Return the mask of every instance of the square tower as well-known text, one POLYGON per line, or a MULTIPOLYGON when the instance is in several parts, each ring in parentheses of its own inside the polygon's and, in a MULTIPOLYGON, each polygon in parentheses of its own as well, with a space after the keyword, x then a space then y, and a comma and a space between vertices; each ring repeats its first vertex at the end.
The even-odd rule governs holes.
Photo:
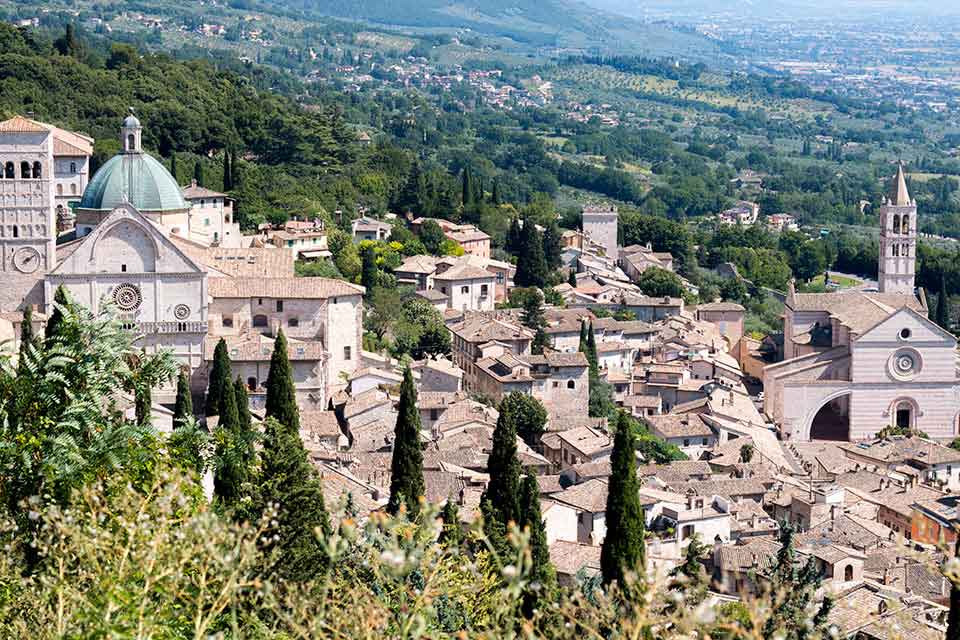
POLYGON ((582 212, 582 230, 591 240, 604 248, 607 257, 615 261, 619 259, 618 236, 618 210, 616 206, 604 204, 604 205, 585 205, 582 212))
POLYGON ((892 181, 887 195, 880 210, 880 231, 878 277, 879 292, 887 293, 913 294, 915 285, 917 240, 917 208, 916 201, 911 199, 907 187, 902 165, 900 165, 892 181))
POLYGON ((54 153, 54 135, 51 128, 23 117, 17 116, 0 123, 0 224, 0 273, 10 274, 38 275, 54 267, 55 262, 56 221, 53 185, 54 153))

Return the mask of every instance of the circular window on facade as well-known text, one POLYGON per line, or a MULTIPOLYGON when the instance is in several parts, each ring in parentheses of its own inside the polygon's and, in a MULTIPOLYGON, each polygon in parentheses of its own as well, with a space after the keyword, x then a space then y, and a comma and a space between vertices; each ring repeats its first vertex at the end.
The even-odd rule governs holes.
POLYGON ((177 320, 186 320, 190 315, 190 309, 187 305, 183 304, 179 304, 174 307, 174 314, 177 320))
POLYGON ((132 311, 138 309, 142 303, 142 295, 140 289, 136 285, 125 283, 117 286, 113 292, 113 298, 114 302, 119 309, 125 311, 132 311))
POLYGON ((920 372, 922 365, 919 353, 911 349, 904 349, 896 352, 890 362, 891 371, 894 376, 900 379, 909 379, 914 377, 920 372))
POLYGON ((904 340, 908 340, 912 335, 911 329, 907 328, 902 328, 899 334, 900 339, 904 340))

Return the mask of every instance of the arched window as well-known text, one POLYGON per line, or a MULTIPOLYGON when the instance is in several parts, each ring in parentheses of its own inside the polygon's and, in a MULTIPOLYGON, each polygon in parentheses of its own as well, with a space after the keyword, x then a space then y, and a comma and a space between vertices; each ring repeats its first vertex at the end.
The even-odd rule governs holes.
POLYGON ((248 377, 247 382, 247 386, 249 391, 255 391, 257 388, 257 377, 248 377))
POLYGON ((31 178, 31 170, 29 162, 23 161, 21 164, 21 178, 27 179, 31 178))
POLYGON ((63 194, 63 188, 62 184, 57 184, 56 190, 58 196, 62 196, 63 194))
POLYGON ((895 214, 893 218, 893 227, 892 229, 894 233, 899 233, 900 227, 900 218, 899 214, 895 214))
POLYGON ((15 224, 12 228, 12 234, 13 238, 18 238, 19 236, 19 227, 15 224))
POLYGON ((894 257, 898 257, 900 252, 899 251, 899 247, 900 245, 896 243, 895 242, 892 246, 892 254, 894 257))
POLYGON ((127 151, 135 151, 135 138, 134 134, 129 134, 127 137, 127 151))
POLYGON ((909 234, 910 232, 909 215, 904 215, 902 219, 901 233, 905 234, 909 234))
POLYGON ((268 319, 266 315, 257 315, 253 317, 253 327, 268 327, 268 319))
POLYGON ((70 172, 74 174, 77 173, 77 165, 75 162, 71 162, 70 165, 70 172))
POLYGON ((12 161, 8 161, 5 166, 5 179, 11 179, 15 178, 15 166, 12 161))
POLYGON ((77 187, 76 184, 72 183, 71 183, 70 187, 71 195, 76 195, 77 191, 77 187))
POLYGON ((38 161, 33 162, 33 179, 40 179, 42 176, 42 164, 38 161))
POLYGON ((575 389, 575 381, 573 380, 569 380, 567 383, 567 388, 570 389, 575 389))
POLYGON ((854 580, 853 575, 854 573, 852 565, 848 564, 844 570, 844 582, 850 582, 854 580))

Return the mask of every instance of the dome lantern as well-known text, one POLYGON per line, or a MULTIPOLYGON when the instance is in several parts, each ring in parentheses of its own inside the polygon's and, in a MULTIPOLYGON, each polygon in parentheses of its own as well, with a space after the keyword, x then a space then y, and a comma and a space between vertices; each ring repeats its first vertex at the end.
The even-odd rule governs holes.
POLYGON ((134 114, 134 109, 130 107, 128 116, 124 119, 121 129, 121 147, 124 153, 142 153, 142 127, 140 122, 134 114))

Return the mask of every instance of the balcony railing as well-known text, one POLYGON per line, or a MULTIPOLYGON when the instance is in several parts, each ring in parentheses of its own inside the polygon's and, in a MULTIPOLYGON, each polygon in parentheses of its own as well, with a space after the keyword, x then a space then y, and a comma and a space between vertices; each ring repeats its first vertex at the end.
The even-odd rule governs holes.
POLYGON ((143 335, 177 333, 207 333, 208 329, 208 323, 204 321, 189 321, 183 322, 172 321, 168 322, 141 322, 125 323, 124 327, 143 335))

